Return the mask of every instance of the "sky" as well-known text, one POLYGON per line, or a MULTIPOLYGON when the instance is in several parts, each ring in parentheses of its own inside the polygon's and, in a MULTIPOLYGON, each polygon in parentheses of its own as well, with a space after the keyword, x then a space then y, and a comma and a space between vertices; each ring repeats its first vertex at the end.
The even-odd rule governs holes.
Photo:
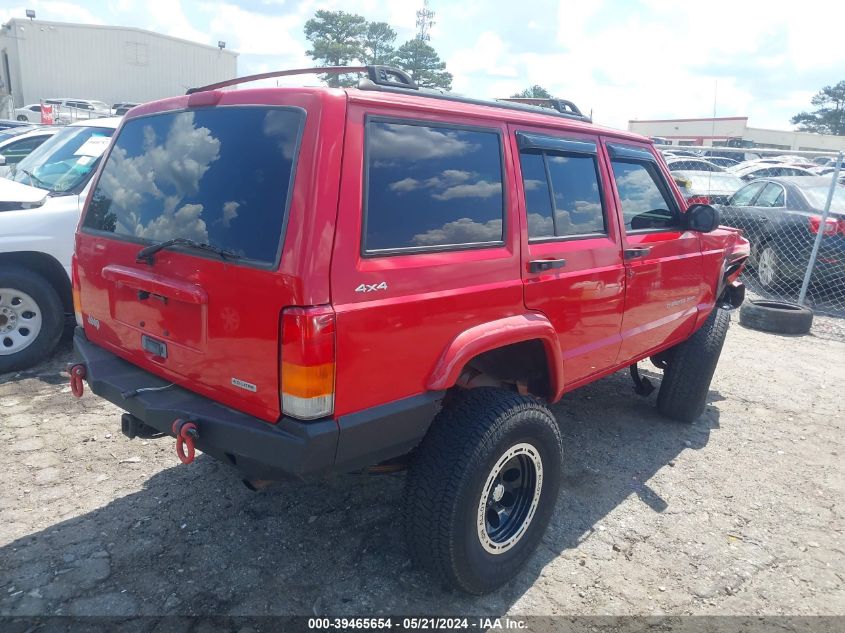
MULTIPOLYGON (((484 98, 508 96, 530 85, 541 84, 554 95, 571 100, 598 123, 625 129, 629 119, 693 118, 716 116, 748 116, 753 127, 791 129, 790 116, 810 108, 810 99, 821 87, 845 80, 845 50, 841 37, 845 16, 845 2, 806 0, 797 5, 747 0, 709 0, 705 3, 669 0, 459 0, 429 0, 435 15, 430 41, 454 76, 453 91, 484 98)), ((312 65, 302 27, 317 9, 340 9, 390 24, 398 31, 397 45, 415 35, 415 13, 423 0, 55 0, 0 0, 0 23, 34 9, 39 19, 139 27, 210 45, 225 41, 228 49, 239 52, 238 71, 241 75, 312 65)))

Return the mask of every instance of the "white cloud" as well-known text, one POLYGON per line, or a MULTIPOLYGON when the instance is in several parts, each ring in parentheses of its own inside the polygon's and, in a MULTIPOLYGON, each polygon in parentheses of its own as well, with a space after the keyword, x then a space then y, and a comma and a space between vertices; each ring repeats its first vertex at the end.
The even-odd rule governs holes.
POLYGON ((441 193, 433 194, 433 198, 440 200, 449 200, 457 198, 488 198, 501 193, 501 183, 481 180, 474 183, 457 185, 447 188, 441 193))
POLYGON ((425 246, 447 244, 460 244, 497 241, 502 239, 502 219, 491 220, 485 223, 476 222, 469 218, 462 218, 455 221, 449 222, 437 229, 432 229, 412 237, 412 243, 418 246, 425 246))
POLYGON ((46 0, 28 0, 25 4, 9 7, 0 8, 0 23, 4 23, 12 18, 25 18, 25 9, 32 9, 36 11, 37 19, 49 21, 63 21, 90 24, 104 24, 103 19, 87 8, 72 2, 46 0))

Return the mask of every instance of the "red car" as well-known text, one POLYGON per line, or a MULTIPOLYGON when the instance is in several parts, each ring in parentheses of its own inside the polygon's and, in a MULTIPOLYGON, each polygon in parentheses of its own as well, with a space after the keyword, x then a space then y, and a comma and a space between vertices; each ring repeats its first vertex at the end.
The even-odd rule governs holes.
POLYGON ((247 77, 134 108, 122 123, 100 168, 76 236, 74 291, 78 323, 71 379, 76 395, 84 385, 126 411, 121 422, 127 436, 173 435, 182 461, 191 462, 195 447, 231 465, 249 482, 408 465, 405 520, 413 561, 470 593, 488 592, 513 577, 539 543, 556 503, 562 462, 560 430, 548 407, 573 389, 629 366, 642 391, 635 363, 649 356, 665 371, 656 406, 664 415, 690 423, 701 414, 729 321, 726 310, 741 304, 744 290, 737 280, 749 246, 736 230, 718 227, 717 211, 703 204, 687 208, 659 154, 645 137, 595 126, 570 102, 556 101, 557 110, 469 99, 420 90, 404 72, 371 66, 357 89, 300 88, 222 89, 247 77))

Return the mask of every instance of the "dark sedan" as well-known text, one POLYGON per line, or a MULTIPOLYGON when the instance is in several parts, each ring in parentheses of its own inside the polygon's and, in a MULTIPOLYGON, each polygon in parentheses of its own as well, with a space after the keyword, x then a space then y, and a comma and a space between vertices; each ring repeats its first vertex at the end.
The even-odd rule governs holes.
POLYGON ((760 179, 747 184, 731 196, 726 204, 720 207, 722 223, 742 230, 751 244, 751 262, 755 265, 760 285, 768 291, 786 286, 796 289, 803 279, 815 238, 819 231, 823 231, 823 237, 812 279, 838 285, 845 285, 845 185, 837 185, 826 224, 822 227, 821 219, 831 182, 831 177, 806 177, 802 176, 760 179))

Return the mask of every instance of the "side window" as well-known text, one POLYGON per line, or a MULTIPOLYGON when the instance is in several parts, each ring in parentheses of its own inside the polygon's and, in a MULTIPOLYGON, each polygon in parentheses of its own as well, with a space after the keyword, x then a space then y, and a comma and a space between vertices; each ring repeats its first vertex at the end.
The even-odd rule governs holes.
POLYGON ((0 152, 6 159, 6 164, 15 164, 19 162, 33 150, 47 139, 43 136, 22 140, 5 146, 0 152))
POLYGON ((520 153, 525 195, 529 238, 563 237, 606 233, 606 225, 600 190, 595 156, 528 150, 520 153))
POLYGON ((762 182, 754 182, 743 187, 734 194, 729 201, 730 206, 750 206, 755 196, 759 193, 766 183, 762 182))
POLYGON ((599 185, 596 158, 590 155, 546 155, 554 201, 556 235, 561 236, 570 236, 601 233, 606 233, 606 226, 599 185))
POLYGON ((364 225, 363 248, 367 252, 499 244, 503 242, 504 197, 503 192, 501 137, 497 131, 452 127, 414 122, 372 120, 367 123, 364 225))
POLYGON ((757 199, 755 206, 762 207, 784 207, 784 190, 781 185, 773 183, 768 183, 757 199))
POLYGON ((544 153, 538 152, 520 152, 520 159, 522 172, 529 238, 543 238, 555 236, 554 213, 551 202, 551 197, 546 170, 544 153))
POLYGON ((612 163, 616 186, 621 204, 626 230, 660 229, 676 227, 679 223, 675 205, 662 183, 662 178, 654 164, 614 159, 612 163))

